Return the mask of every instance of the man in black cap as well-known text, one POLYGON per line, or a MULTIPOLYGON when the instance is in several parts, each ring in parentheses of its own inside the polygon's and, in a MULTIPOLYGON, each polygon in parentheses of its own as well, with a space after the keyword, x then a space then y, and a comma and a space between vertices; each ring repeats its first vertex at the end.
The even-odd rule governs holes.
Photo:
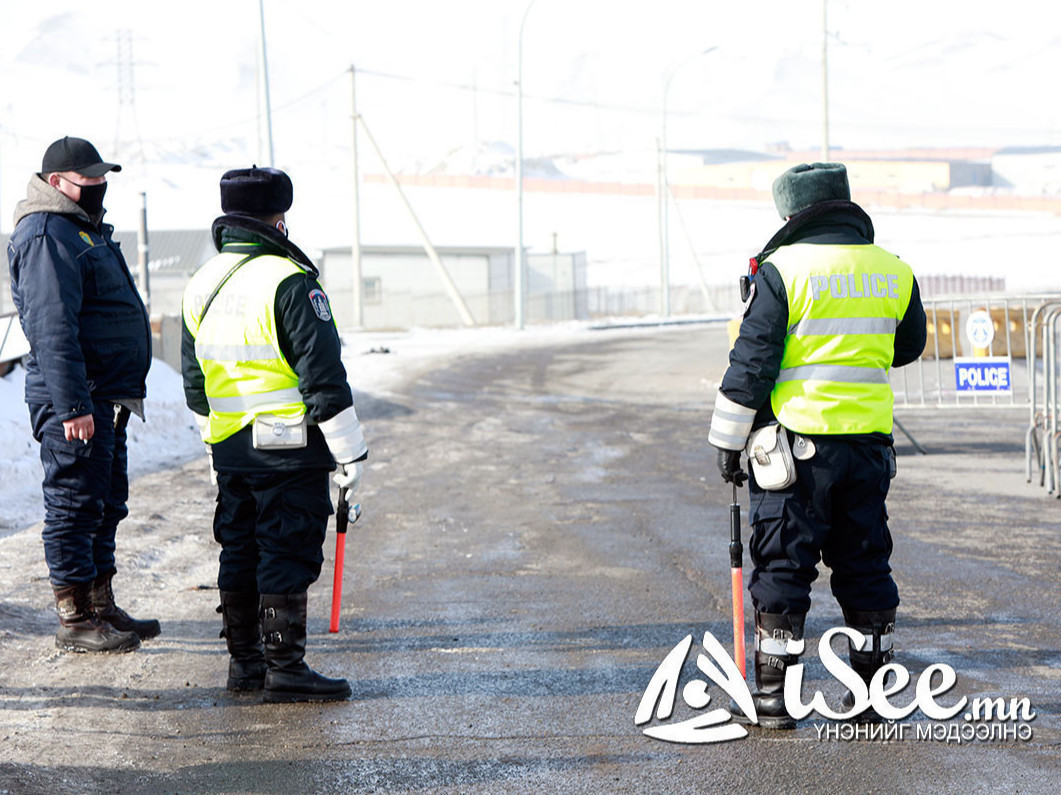
POLYGON ((27 365, 26 392, 34 438, 40 443, 45 511, 43 542, 60 621, 56 644, 64 650, 99 652, 130 651, 161 631, 158 620, 136 620, 115 605, 111 581, 115 573, 115 539, 117 524, 128 515, 126 427, 131 411, 143 419, 143 402, 151 356, 151 332, 147 313, 118 245, 112 241, 113 226, 102 222, 108 173, 122 167, 103 161, 95 147, 83 138, 65 137, 52 143, 44 154, 41 172, 30 178, 27 198, 17 205, 8 254, 13 296, 31 351, 27 365))
POLYGON ((218 489, 213 536, 222 545, 218 578, 223 628, 230 657, 227 688, 234 691, 263 690, 266 702, 325 701, 346 699, 351 691, 348 681, 321 676, 304 663, 307 628, 307 589, 320 576, 326 527, 332 510, 327 473, 339 468, 333 480, 352 495, 358 486, 367 451, 341 357, 341 344, 328 299, 317 280, 318 272, 307 256, 288 239, 285 215, 293 200, 292 180, 281 170, 254 167, 226 172, 221 181, 222 216, 215 220, 211 231, 219 253, 193 276, 183 295, 182 365, 187 403, 198 418, 203 439, 210 451, 218 489))
MULTIPOLYGON (((783 729, 796 727, 783 699, 785 673, 804 650, 803 629, 819 559, 831 568, 831 589, 849 625, 864 638, 849 649, 850 665, 866 683, 892 658, 892 635, 899 598, 889 563, 892 544, 884 503, 895 468, 892 432, 893 395, 887 371, 918 359, 926 341, 926 319, 911 267, 874 244, 872 220, 851 198, 845 166, 833 162, 792 167, 774 182, 773 193, 777 210, 786 223, 752 261, 744 287, 745 313, 715 403, 708 442, 717 447, 722 480, 739 486, 749 477, 741 469, 741 451, 749 453, 753 568, 749 589, 756 613, 754 670, 757 690, 753 695, 760 727, 783 729)), ((855 706, 850 692, 845 706, 855 706)), ((736 720, 749 720, 735 710, 736 720)), ((879 717, 867 711, 862 719, 879 717)))

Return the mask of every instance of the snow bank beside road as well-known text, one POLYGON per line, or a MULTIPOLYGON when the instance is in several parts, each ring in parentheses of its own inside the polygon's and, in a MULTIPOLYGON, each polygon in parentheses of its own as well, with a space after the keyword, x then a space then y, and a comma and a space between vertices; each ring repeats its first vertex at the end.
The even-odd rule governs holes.
MULTIPOLYGON (((24 399, 25 369, 18 367, 0 380, 0 480, 3 497, 0 501, 0 536, 43 520, 41 485, 43 473, 39 458, 39 447, 30 433, 28 412, 24 399)), ((154 359, 147 381, 148 395, 145 405, 146 424, 136 417, 131 417, 128 428, 130 471, 131 478, 185 462, 204 452, 192 415, 185 406, 181 376, 159 359, 154 359)))

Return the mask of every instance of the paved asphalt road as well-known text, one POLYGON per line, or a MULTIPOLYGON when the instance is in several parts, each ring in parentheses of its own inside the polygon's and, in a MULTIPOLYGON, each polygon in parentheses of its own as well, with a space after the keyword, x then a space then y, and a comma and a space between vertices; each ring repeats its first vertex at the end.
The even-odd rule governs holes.
MULTIPOLYGON (((339 634, 327 633, 334 537, 329 536, 324 574, 312 590, 309 662, 323 672, 351 678, 355 697, 341 704, 265 706, 258 697, 227 693, 215 580, 217 549, 209 534, 213 497, 203 460, 135 482, 131 517, 120 532, 118 596, 133 612, 159 616, 165 632, 137 653, 105 658, 57 653, 53 647, 54 617, 36 527, 0 541, 0 793, 337 793, 1054 792, 1061 777, 1061 521, 1061 504, 1023 479, 1024 415, 1010 410, 909 412, 901 420, 929 453, 919 456, 905 437, 898 437, 899 471, 889 503, 901 597, 896 658, 916 677, 933 663, 952 666, 959 680, 938 702, 969 698, 1026 698, 1036 716, 1020 726, 1031 738, 950 743, 938 738, 966 730, 961 715, 942 723, 915 712, 892 741, 848 740, 840 724, 809 716, 794 733, 753 729, 748 737, 723 744, 682 745, 651 739, 634 724, 634 714, 657 665, 688 633, 695 639, 681 683, 696 677, 692 662, 705 631, 730 644, 728 489, 719 481, 705 438, 715 386, 725 366, 725 332, 719 325, 579 333, 566 343, 460 357, 425 368, 394 392, 359 397, 371 453, 362 496, 366 511, 347 541, 344 610, 339 634)), ((835 707, 844 689, 818 661, 817 637, 842 621, 824 570, 815 587, 804 695, 820 689, 835 707)), ((674 721, 701 714, 688 706, 679 687, 674 721)), ((729 698, 712 683, 712 710, 729 698)), ((913 684, 892 702, 909 703, 913 684)))

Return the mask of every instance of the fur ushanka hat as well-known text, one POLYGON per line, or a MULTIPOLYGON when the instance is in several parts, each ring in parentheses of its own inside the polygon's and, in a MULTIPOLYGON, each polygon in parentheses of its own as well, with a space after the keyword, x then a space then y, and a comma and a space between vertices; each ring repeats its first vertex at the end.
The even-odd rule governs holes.
POLYGON ((825 201, 836 200, 850 201, 851 195, 845 166, 840 163, 815 163, 798 165, 786 171, 773 182, 773 195, 776 207, 782 219, 787 219, 814 204, 825 201))
POLYGON ((221 205, 223 213, 261 217, 267 217, 287 212, 291 207, 293 200, 293 185, 287 174, 278 169, 253 166, 248 169, 230 170, 223 175, 220 183, 221 205))

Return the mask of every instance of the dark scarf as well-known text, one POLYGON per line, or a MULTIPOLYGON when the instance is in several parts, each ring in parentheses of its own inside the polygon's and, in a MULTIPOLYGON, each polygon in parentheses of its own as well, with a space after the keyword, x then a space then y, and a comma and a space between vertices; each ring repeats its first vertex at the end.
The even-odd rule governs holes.
POLYGON ((254 243, 266 247, 262 254, 270 254, 289 258, 297 263, 314 278, 319 277, 319 271, 307 255, 274 227, 254 217, 231 214, 218 217, 212 224, 212 238, 216 249, 220 252, 225 244, 238 243, 254 243))
POLYGON ((863 209, 853 202, 840 200, 831 200, 814 204, 793 216, 773 236, 758 255, 753 258, 756 267, 766 261, 772 253, 782 246, 797 242, 816 233, 835 230, 839 226, 850 227, 870 244, 874 239, 874 228, 870 218, 863 209))

